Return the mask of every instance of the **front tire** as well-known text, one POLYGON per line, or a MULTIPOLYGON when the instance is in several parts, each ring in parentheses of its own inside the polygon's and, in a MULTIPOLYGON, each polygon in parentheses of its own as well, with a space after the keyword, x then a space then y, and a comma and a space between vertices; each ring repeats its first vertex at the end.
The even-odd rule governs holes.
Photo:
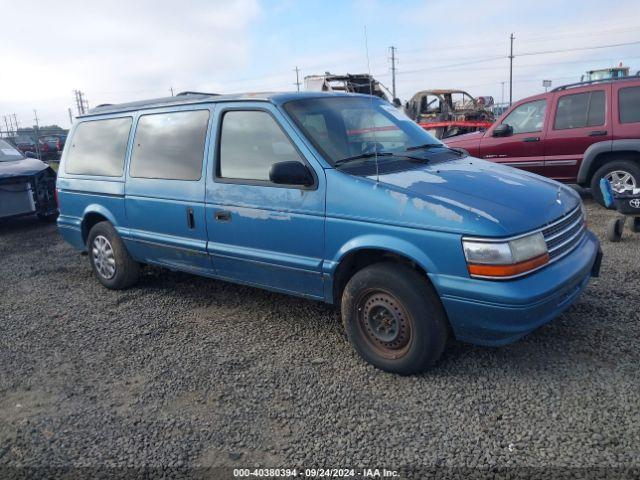
POLYGON ((593 198, 601 205, 604 206, 604 200, 600 188, 600 179, 605 178, 610 182, 615 193, 631 193, 632 189, 640 187, 640 167, 636 162, 629 160, 615 160, 606 163, 595 172, 591 180, 591 190, 593 198))
POLYGON ((87 243, 88 256, 94 273, 102 285, 108 288, 117 290, 127 288, 135 284, 138 280, 140 267, 131 257, 116 230, 109 222, 98 222, 89 232, 87 243))
POLYGON ((446 344, 448 333, 446 316, 438 296, 426 279, 414 270, 404 265, 393 263, 379 263, 364 268, 356 273, 346 285, 342 298, 342 315, 344 327, 348 338, 358 353, 368 362, 385 371, 407 375, 421 372, 434 364, 440 357, 446 344))

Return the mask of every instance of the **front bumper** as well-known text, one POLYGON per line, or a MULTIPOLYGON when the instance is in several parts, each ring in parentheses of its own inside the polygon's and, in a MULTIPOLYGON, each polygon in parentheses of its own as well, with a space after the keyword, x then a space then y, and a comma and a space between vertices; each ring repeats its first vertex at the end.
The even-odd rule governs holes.
POLYGON ((480 345, 495 346, 503 345, 515 341, 558 316, 574 302, 587 285, 590 278, 598 275, 601 255, 599 240, 588 230, 582 240, 571 253, 554 263, 529 276, 515 280, 502 282, 441 275, 432 275, 431 279, 440 294, 451 325, 457 339, 480 345))

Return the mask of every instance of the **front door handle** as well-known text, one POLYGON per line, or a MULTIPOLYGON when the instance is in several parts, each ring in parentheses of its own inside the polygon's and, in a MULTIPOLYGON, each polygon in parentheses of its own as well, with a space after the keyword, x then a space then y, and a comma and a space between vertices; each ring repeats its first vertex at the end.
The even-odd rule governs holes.
POLYGON ((595 131, 591 131, 589 134, 589 136, 603 136, 607 135, 607 130, 597 130, 595 131))
POLYGON ((219 210, 215 212, 214 216, 215 220, 220 221, 230 221, 231 219, 231 212, 223 210, 219 210))
POLYGON ((540 137, 527 137, 523 139, 523 142, 536 142, 540 141, 540 137))

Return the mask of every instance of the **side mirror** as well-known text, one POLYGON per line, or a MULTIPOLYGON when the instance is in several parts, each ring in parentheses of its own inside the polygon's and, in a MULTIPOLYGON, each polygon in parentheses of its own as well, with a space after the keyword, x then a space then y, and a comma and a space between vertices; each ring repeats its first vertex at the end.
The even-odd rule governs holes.
POLYGON ((402 107, 402 103, 400 99, 398 98, 394 98, 392 103, 393 103, 394 106, 398 108, 402 107))
POLYGON ((314 181, 314 177, 305 165, 296 161, 285 161, 283 162, 279 162, 272 165, 269 174, 270 181, 276 184, 290 185, 307 186, 313 185, 314 181))
POLYGON ((494 128, 492 132, 492 136, 497 137, 504 137, 512 135, 513 131, 513 129, 510 125, 506 124, 500 124, 494 128))
POLYGON ((37 159, 37 158, 36 154, 30 151, 28 151, 23 155, 27 158, 37 159))

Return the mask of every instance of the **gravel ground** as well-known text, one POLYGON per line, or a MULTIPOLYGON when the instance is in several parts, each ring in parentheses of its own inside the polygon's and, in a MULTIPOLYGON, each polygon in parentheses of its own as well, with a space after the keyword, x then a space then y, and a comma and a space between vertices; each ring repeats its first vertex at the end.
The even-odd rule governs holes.
POLYGON ((424 477, 435 466, 446 477, 511 466, 524 467, 506 472, 541 476, 541 467, 555 468, 550 476, 622 475, 622 468, 640 467, 640 349, 640 235, 628 233, 619 245, 604 241, 604 223, 614 215, 587 201, 590 225, 603 241, 604 258, 600 279, 594 279, 579 301, 561 317, 513 345, 494 349, 453 342, 436 368, 420 376, 402 377, 382 372, 364 363, 346 342, 337 310, 319 303, 160 269, 146 269, 138 287, 120 293, 106 290, 93 278, 88 261, 62 242, 55 227, 27 218, 0 224, 0 476, 27 472, 14 467, 86 467, 87 474, 97 467, 109 474, 188 475, 207 472, 212 479, 231 475, 229 470, 188 470, 194 467, 357 467, 401 469, 401 477, 424 477))

